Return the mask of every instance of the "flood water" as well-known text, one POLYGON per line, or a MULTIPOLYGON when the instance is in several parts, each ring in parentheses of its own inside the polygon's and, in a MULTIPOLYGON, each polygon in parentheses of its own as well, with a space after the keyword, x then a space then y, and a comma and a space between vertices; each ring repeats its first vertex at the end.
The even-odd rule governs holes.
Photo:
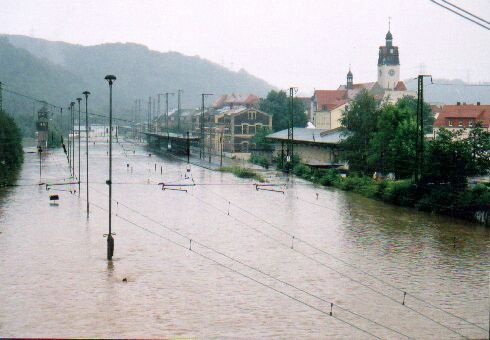
MULTIPOLYGON (((186 162, 170 157, 149 156, 144 147, 124 140, 114 145, 113 202, 114 261, 106 261, 106 239, 103 235, 108 232, 107 143, 102 139, 90 145, 90 218, 86 213, 85 161, 83 152, 81 195, 69 193, 78 185, 53 186, 51 190, 39 185, 39 157, 34 153, 27 153, 18 186, 2 192, 0 202, 0 337, 87 337, 310 338, 416 338, 488 338, 489 316, 489 268, 490 230, 478 225, 392 206, 333 189, 321 188, 298 179, 288 180, 272 171, 264 173, 270 183, 288 183, 283 193, 256 189, 249 180, 191 165, 189 173, 186 162), (193 184, 182 188, 188 191, 162 190, 156 183, 193 184), (49 194, 60 195, 59 206, 49 205, 49 194)), ((59 183, 69 181, 69 167, 61 149, 43 155, 42 182, 59 183)))

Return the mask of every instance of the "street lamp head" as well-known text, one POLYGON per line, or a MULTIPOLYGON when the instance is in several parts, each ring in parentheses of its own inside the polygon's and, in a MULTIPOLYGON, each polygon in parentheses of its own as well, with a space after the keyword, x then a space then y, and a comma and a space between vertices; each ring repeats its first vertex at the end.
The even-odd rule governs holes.
POLYGON ((84 91, 83 93, 85 96, 86 97, 91 94, 89 91, 84 91))
POLYGON ((113 75, 107 75, 105 76, 107 77, 103 78, 109 82, 109 85, 113 85, 112 84, 116 79, 117 78, 113 75))

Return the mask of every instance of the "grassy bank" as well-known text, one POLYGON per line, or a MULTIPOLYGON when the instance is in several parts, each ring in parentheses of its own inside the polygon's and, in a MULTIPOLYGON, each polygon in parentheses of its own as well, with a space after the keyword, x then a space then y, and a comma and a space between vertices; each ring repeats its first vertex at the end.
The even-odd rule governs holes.
POLYGON ((224 166, 219 168, 219 171, 232 173, 233 174, 240 178, 245 178, 254 179, 260 182, 264 182, 265 180, 262 176, 254 171, 254 170, 237 166, 224 166))
POLYGON ((438 213, 474 221, 475 211, 486 210, 490 207, 490 185, 479 184, 471 188, 457 189, 449 185, 435 185, 417 186, 410 180, 400 180, 396 181, 384 180, 376 181, 369 177, 352 174, 344 178, 335 170, 322 170, 314 169, 298 163, 293 169, 293 173, 302 178, 315 183, 357 193, 370 198, 377 199, 384 202, 401 206, 414 208, 424 211, 438 213))

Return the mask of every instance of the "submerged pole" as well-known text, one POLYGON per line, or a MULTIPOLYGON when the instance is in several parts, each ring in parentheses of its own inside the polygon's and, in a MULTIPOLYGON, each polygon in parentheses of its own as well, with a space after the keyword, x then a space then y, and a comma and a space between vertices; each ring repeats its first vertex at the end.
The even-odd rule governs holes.
POLYGON ((116 77, 112 75, 107 75, 105 78, 109 84, 110 95, 109 100, 110 104, 109 117, 109 180, 106 182, 109 186, 109 232, 107 236, 107 258, 110 262, 113 256, 114 250, 114 240, 112 236, 112 224, 111 226, 112 218, 111 220, 112 214, 112 87, 113 83, 116 79, 116 77))
POLYGON ((80 195, 81 175, 81 136, 80 132, 81 128, 80 105, 82 98, 80 98, 80 97, 76 99, 78 103, 78 187, 79 197, 80 195))
POLYGON ((85 123, 86 127, 86 199, 87 203, 86 207, 87 213, 87 219, 89 216, 89 161, 88 140, 88 135, 89 131, 88 124, 88 95, 90 95, 90 91, 84 91, 83 94, 85 95, 86 111, 85 109, 86 119, 85 123))

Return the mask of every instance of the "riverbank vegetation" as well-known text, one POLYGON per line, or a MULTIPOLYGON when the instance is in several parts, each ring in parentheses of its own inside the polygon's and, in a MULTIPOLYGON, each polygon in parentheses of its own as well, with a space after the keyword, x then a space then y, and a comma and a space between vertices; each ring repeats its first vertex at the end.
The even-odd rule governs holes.
MULTIPOLYGON (((380 104, 367 91, 363 91, 350 103, 341 120, 347 131, 346 138, 341 144, 343 159, 349 162, 349 174, 343 175, 336 170, 314 169, 300 163, 298 159, 293 159, 293 173, 300 177, 319 184, 357 193, 389 203, 460 217, 472 220, 476 211, 487 211, 490 206, 490 183, 469 186, 469 178, 488 175, 490 168, 490 132, 483 129, 480 123, 468 131, 439 129, 432 140, 425 139, 420 178, 416 182, 414 175, 416 168, 416 99, 409 97, 404 97, 395 104, 384 103, 380 104), (372 176, 376 173, 381 176, 372 176)), ((430 134, 434 117, 429 106, 424 103, 423 112, 425 132, 430 134)), ((278 169, 284 169, 279 159, 276 163, 278 169)))
POLYGON ((219 171, 231 173, 240 178, 245 178, 254 179, 260 182, 264 182, 265 180, 262 176, 253 170, 248 168, 236 166, 223 166, 219 168, 219 171))
POLYGON ((22 138, 20 130, 12 117, 8 116, 4 111, 0 111, 0 187, 12 184, 15 180, 23 160, 22 138))

